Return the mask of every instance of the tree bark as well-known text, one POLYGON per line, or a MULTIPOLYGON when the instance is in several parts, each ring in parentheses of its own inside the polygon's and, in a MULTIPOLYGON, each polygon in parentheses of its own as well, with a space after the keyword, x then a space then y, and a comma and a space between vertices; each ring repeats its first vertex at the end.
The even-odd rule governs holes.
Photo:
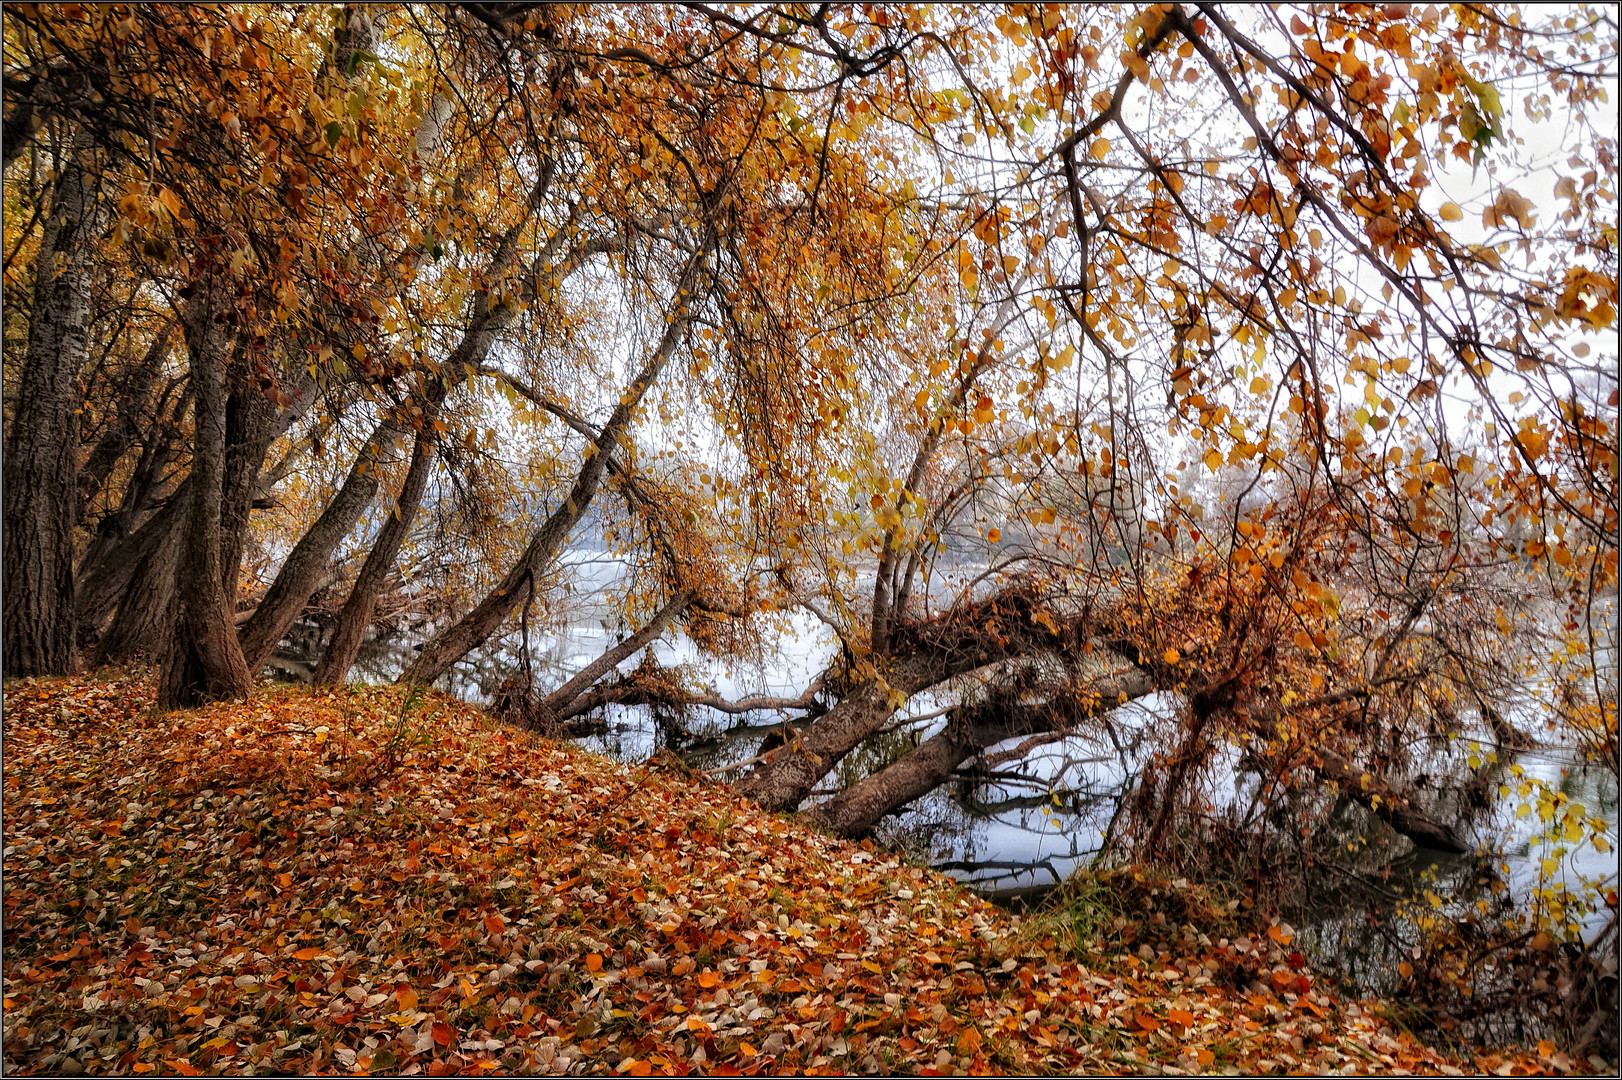
POLYGON ((864 835, 886 816, 948 781, 961 764, 993 745, 1006 739, 1074 727, 1083 720, 1112 710, 1154 691, 1156 685, 1148 673, 1134 669, 1087 686, 1087 694, 1032 707, 993 701, 979 708, 953 711, 944 730, 926 740, 894 764, 862 780, 806 813, 807 819, 839 835, 852 837, 864 835))
POLYGON ((104 552, 92 559, 87 557, 80 567, 76 593, 76 614, 82 640, 93 639, 121 603, 140 565, 155 550, 163 546, 178 545, 191 507, 191 484, 184 479, 167 502, 138 527, 117 541, 107 543, 104 552))
POLYGON ((240 570, 247 539, 253 501, 259 493, 259 479, 268 451, 280 428, 276 421, 276 410, 259 386, 240 344, 231 354, 229 395, 226 400, 224 468, 222 478, 218 543, 220 548, 219 566, 226 597, 234 613, 237 600, 240 570))
POLYGON ((160 683, 159 704, 165 708, 190 707, 216 700, 242 698, 252 691, 252 676, 239 647, 234 620, 234 599, 227 594, 221 531, 227 464, 227 399, 225 359, 229 351, 214 320, 215 310, 212 280, 196 283, 197 292, 187 303, 184 324, 194 401, 194 443, 189 488, 191 506, 184 536, 185 571, 179 578, 175 599, 174 632, 160 683))
POLYGON ((440 678, 453 664, 484 641, 503 623, 522 597, 525 584, 552 561, 598 491, 610 456, 617 451, 620 439, 640 403, 676 349, 693 317, 691 303, 703 266, 707 245, 702 245, 689 260, 678 281, 676 308, 655 350, 624 394, 597 439, 587 444, 587 456, 564 503, 536 531, 524 552, 498 585, 464 618, 429 642, 400 680, 404 682, 426 684, 440 678))
POLYGON ((1032 617, 1039 612, 1031 597, 1016 592, 1001 594, 925 624, 894 624, 888 634, 897 655, 879 677, 861 682, 835 706, 807 726, 735 785, 740 792, 771 811, 790 811, 799 807, 815 786, 847 754, 880 729, 902 703, 915 694, 954 677, 1000 661, 1061 647, 1062 639, 1032 617))
POLYGON ((541 701, 536 709, 541 721, 566 710, 578 697, 619 664, 662 634, 669 622, 687 608, 697 594, 692 590, 683 590, 670 599, 641 629, 605 652, 541 701))
POLYGON ((317 668, 312 682, 324 685, 342 685, 357 656, 383 583, 393 568, 403 540, 408 534, 421 503, 431 469, 436 443, 433 424, 438 409, 425 410, 422 427, 416 433, 411 460, 393 512, 383 524, 342 609, 331 641, 317 668))
MULTIPOLYGON (((174 595, 179 569, 179 545, 172 539, 149 549, 141 558, 123 594, 112 622, 96 647, 93 663, 97 666, 161 658, 162 650, 172 631, 169 620, 173 612, 174 595)), ((170 528, 171 539, 179 532, 178 528, 170 528)), ((177 514, 171 521, 178 525, 180 518, 177 514)))
POLYGON ((69 673, 77 666, 72 538, 78 511, 76 472, 79 436, 80 381, 87 358, 91 256, 98 230, 98 193, 79 162, 70 153, 52 200, 41 243, 27 347, 4 457, 3 626, 0 642, 7 677, 69 673))
POLYGON ((340 488, 311 527, 304 534, 282 564, 273 583, 239 633, 242 653, 250 671, 258 671, 324 580, 333 551, 353 527, 375 495, 380 483, 378 467, 382 444, 398 435, 401 429, 395 421, 385 420, 375 428, 340 488))
POLYGON ((140 430, 142 416, 169 345, 173 329, 172 324, 160 331, 145 355, 123 381, 119 394, 120 404, 118 415, 88 456, 78 478, 82 510, 87 509, 113 470, 131 446, 140 430))
POLYGON ((1328 751, 1319 751, 1315 770, 1321 777, 1335 782, 1342 792, 1368 809, 1398 833, 1409 838, 1419 847, 1457 854, 1467 853, 1470 848, 1449 825, 1432 820, 1414 809, 1410 798, 1379 779, 1353 769, 1343 759, 1328 751))

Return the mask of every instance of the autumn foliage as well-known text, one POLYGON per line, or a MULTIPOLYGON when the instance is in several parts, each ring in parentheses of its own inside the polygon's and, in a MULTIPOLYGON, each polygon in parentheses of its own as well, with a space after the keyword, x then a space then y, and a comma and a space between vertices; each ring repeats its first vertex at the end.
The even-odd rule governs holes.
MULTIPOLYGON (((735 794, 848 838, 865 838, 943 784, 1034 775, 1036 751, 1133 727, 1146 755, 1103 852, 1176 872, 1234 859, 1327 858, 1338 815, 1436 851, 1490 849, 1498 806, 1537 814, 1540 875, 1533 900, 1494 931, 1563 943, 1599 974, 1618 946, 1613 883, 1565 877, 1568 856, 1611 851, 1615 828, 1512 760, 1534 743, 1614 779, 1617 759, 1617 277, 1614 11, 1583 5, 1134 5, 44 4, 8 7, 4 24, 5 675, 62 676, 106 664, 151 663, 164 709, 252 700, 267 670, 339 690, 360 674, 479 697, 515 726, 558 733, 613 706, 648 708, 679 738, 721 715, 768 722, 733 774, 735 794), (652 643, 679 634, 717 665, 748 669, 814 627, 828 645, 824 670, 784 694, 727 698, 697 670, 660 667, 652 643), (540 643, 568 627, 585 595, 609 638, 586 665, 547 669, 540 643), (1255 786, 1253 806, 1216 805, 1225 770, 1255 786)), ((242 768, 282 745, 252 727, 242 768)))
POLYGON ((150 681, 122 678, 13 682, 6 701, 4 1026, 7 1073, 206 1074, 372 1072, 441 1075, 501 1072, 655 1074, 1140 1072, 1151 1066, 1281 1073, 1357 1066, 1359 1073, 1571 1069, 1559 1051, 1460 1059, 1436 1052, 1382 1019, 1376 1003, 1344 1000, 1317 982, 1277 922, 1215 942, 1191 928, 1112 956, 1069 952, 937 874, 911 867, 872 845, 838 841, 769 815, 664 760, 637 769, 501 727, 459 702, 392 689, 258 692, 250 701, 186 713, 157 713, 150 681))

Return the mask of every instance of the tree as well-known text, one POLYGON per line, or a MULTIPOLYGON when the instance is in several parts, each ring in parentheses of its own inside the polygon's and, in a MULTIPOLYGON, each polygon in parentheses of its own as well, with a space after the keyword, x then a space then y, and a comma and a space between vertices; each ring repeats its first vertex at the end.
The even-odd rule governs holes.
MULTIPOLYGON (((96 271, 70 319, 38 297, 68 279, 34 276, 25 336, 7 324, 6 361, 51 409, 8 414, 8 465, 38 462, 16 490, 43 494, 18 568, 30 634, 59 643, 67 609, 84 647, 111 658, 167 634, 166 703, 235 695, 300 615, 331 614, 338 629, 319 678, 341 681, 380 610, 417 609, 426 640, 405 678, 433 683, 501 635, 524 635, 519 716, 553 725, 614 702, 789 718, 737 787, 763 804, 857 835, 941 783, 1013 767, 1043 744, 1103 729, 1151 695, 1173 716, 1112 840, 1175 859, 1213 830, 1199 785, 1219 754, 1238 754, 1274 802, 1291 789, 1350 798, 1418 842, 1459 849, 1470 839, 1449 801, 1410 783, 1415 740, 1519 739, 1516 697, 1553 699, 1566 736, 1615 763, 1614 615, 1617 516, 1615 142, 1597 112, 1615 59, 1615 22, 1606 11, 1362 6, 1257 9, 1200 3, 1102 7, 461 5, 323 9, 36 6, 7 19, 7 124, 33 141, 8 155, 8 201, 68 207, 73 190, 31 168, 43 147, 83 147, 113 208, 106 235, 72 249, 96 271), (715 655, 744 660, 795 610, 819 619, 839 641, 832 666, 789 698, 731 701, 634 655, 673 625, 715 655), (530 626, 555 619, 573 571, 564 556, 587 523, 631 569, 613 601, 623 631, 598 659, 543 686, 527 666, 530 626), (900 725, 919 736, 865 775, 844 766, 900 725), (1516 132, 1557 115, 1568 124, 1558 166, 1516 132), (90 346, 76 358, 25 343, 83 322, 90 346), (81 377, 95 431, 69 431, 81 377)), ((8 214, 7 248, 42 266, 65 249, 60 216, 8 214)), ((29 671, 71 665, 58 647, 29 671)))

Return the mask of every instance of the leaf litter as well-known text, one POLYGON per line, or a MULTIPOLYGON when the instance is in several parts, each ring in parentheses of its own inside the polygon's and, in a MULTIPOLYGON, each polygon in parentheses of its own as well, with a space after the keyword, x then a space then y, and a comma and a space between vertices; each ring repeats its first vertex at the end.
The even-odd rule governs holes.
POLYGON ((249 701, 163 715, 144 676, 103 674, 9 683, 4 706, 4 1062, 7 1074, 528 1073, 694 1074, 1297 1073, 1541 1074, 1586 1069, 1552 1047, 1467 1058, 1449 1055, 1386 1023, 1376 1002, 1343 1001, 1315 985, 1283 932, 1169 952, 1147 949, 1103 970, 1021 932, 1019 921, 954 883, 871 844, 836 840, 754 807, 663 754, 640 768, 498 725, 471 705, 391 687, 265 688, 249 701))

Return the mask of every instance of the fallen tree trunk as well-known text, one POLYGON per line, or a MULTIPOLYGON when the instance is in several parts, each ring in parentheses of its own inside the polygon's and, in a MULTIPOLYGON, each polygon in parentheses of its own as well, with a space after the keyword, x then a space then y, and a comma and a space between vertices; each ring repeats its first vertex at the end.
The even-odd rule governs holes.
POLYGON ((1001 594, 928 623, 899 625, 891 631, 891 641, 898 654, 875 676, 860 683, 830 710, 790 737, 783 746, 736 784, 738 791, 769 810, 790 811, 797 808, 845 755, 879 730, 908 698, 951 679, 1000 661, 1055 650, 1079 634, 1080 619, 1065 634, 1033 597, 1019 591, 1001 594))
POLYGON ((807 812, 807 819, 841 836, 854 837, 866 834, 883 818, 951 779, 958 767, 987 748, 1007 739, 1072 728, 1085 720, 1155 691, 1151 675, 1136 668, 1090 684, 1066 696, 1031 705, 995 699, 978 706, 953 710, 944 730, 929 738, 892 765, 868 777, 807 812))
POLYGON ((1322 777, 1336 783, 1341 791, 1364 806, 1398 833, 1407 837, 1420 847, 1457 854, 1467 853, 1470 848, 1449 825, 1432 820, 1414 809, 1410 798, 1372 775, 1354 769, 1336 754, 1320 750, 1315 771, 1322 777))
MULTIPOLYGON (((642 628, 605 652, 536 705, 537 722, 544 725, 558 717, 583 693, 610 671, 663 633, 671 620, 681 614, 696 597, 694 590, 683 590, 670 599, 642 628)), ((568 715, 578 715, 571 711, 568 715)))

